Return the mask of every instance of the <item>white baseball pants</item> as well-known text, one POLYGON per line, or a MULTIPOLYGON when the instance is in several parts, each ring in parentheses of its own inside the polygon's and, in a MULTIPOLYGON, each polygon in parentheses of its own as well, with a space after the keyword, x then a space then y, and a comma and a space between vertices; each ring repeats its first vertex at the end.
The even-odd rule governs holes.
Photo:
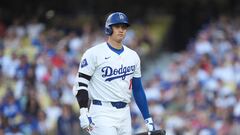
POLYGON ((91 103, 90 109, 89 112, 92 118, 92 120, 95 125, 95 126, 91 132, 90 130, 90 134, 93 135, 130 135, 132 134, 131 127, 131 122, 130 109, 129 105, 126 105, 126 107, 117 109, 117 108, 112 106, 110 102, 106 102, 101 105, 96 105, 91 103))

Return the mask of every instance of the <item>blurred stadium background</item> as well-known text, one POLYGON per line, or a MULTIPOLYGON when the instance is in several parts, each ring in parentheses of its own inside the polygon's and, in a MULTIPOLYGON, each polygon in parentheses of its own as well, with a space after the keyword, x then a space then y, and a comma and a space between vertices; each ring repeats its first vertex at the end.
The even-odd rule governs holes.
MULTIPOLYGON (((64 0, 52 1, 20 0, 16 1, 6 0, 1 0, 0 5, 0 134, 13 135, 73 135, 86 134, 80 129, 78 117, 79 109, 76 100, 71 91, 81 55, 86 49, 106 39, 103 30, 106 17, 110 12, 117 11, 125 12, 129 17, 131 25, 126 37, 124 43, 138 52, 142 60, 142 67, 143 81, 151 113, 154 118, 157 129, 164 128, 168 135, 240 135, 240 61, 240 1, 236 0, 188 0, 148 1, 106 0, 102 1, 88 0, 64 0)), ((145 131, 143 120, 133 100, 131 107, 133 133, 145 131)))

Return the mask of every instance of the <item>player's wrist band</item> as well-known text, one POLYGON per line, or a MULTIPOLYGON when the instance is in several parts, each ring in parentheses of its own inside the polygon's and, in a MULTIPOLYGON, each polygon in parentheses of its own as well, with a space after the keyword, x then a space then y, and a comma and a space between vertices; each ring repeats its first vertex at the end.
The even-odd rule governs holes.
POLYGON ((85 114, 89 113, 88 112, 88 108, 80 108, 80 115, 85 114))

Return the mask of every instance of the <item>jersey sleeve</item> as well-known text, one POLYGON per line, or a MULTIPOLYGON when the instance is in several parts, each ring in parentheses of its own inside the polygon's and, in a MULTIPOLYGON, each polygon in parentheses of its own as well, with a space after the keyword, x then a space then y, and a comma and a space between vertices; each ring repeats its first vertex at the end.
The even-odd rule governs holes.
POLYGON ((93 52, 88 50, 88 51, 85 52, 82 57, 79 67, 78 72, 85 74, 89 76, 92 76, 93 72, 94 74, 95 66, 95 57, 93 52))
POLYGON ((141 77, 141 62, 139 56, 138 57, 137 53, 135 53, 136 57, 135 55, 136 62, 136 66, 135 64, 136 68, 134 72, 134 76, 133 77, 137 78, 141 77))
POLYGON ((73 94, 76 96, 79 90, 88 90, 87 87, 91 77, 95 69, 95 62, 93 53, 92 53, 88 51, 86 51, 83 55, 81 60, 79 66, 78 72, 76 76, 74 85, 73 86, 73 94))

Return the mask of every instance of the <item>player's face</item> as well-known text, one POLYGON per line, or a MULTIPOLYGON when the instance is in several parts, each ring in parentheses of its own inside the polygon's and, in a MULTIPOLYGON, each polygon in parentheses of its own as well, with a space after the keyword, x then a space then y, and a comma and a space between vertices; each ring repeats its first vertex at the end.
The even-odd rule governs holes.
POLYGON ((115 40, 117 42, 122 42, 122 41, 124 38, 126 34, 127 30, 127 25, 123 24, 117 24, 112 26, 113 32, 112 36, 111 34, 113 40, 115 40))

